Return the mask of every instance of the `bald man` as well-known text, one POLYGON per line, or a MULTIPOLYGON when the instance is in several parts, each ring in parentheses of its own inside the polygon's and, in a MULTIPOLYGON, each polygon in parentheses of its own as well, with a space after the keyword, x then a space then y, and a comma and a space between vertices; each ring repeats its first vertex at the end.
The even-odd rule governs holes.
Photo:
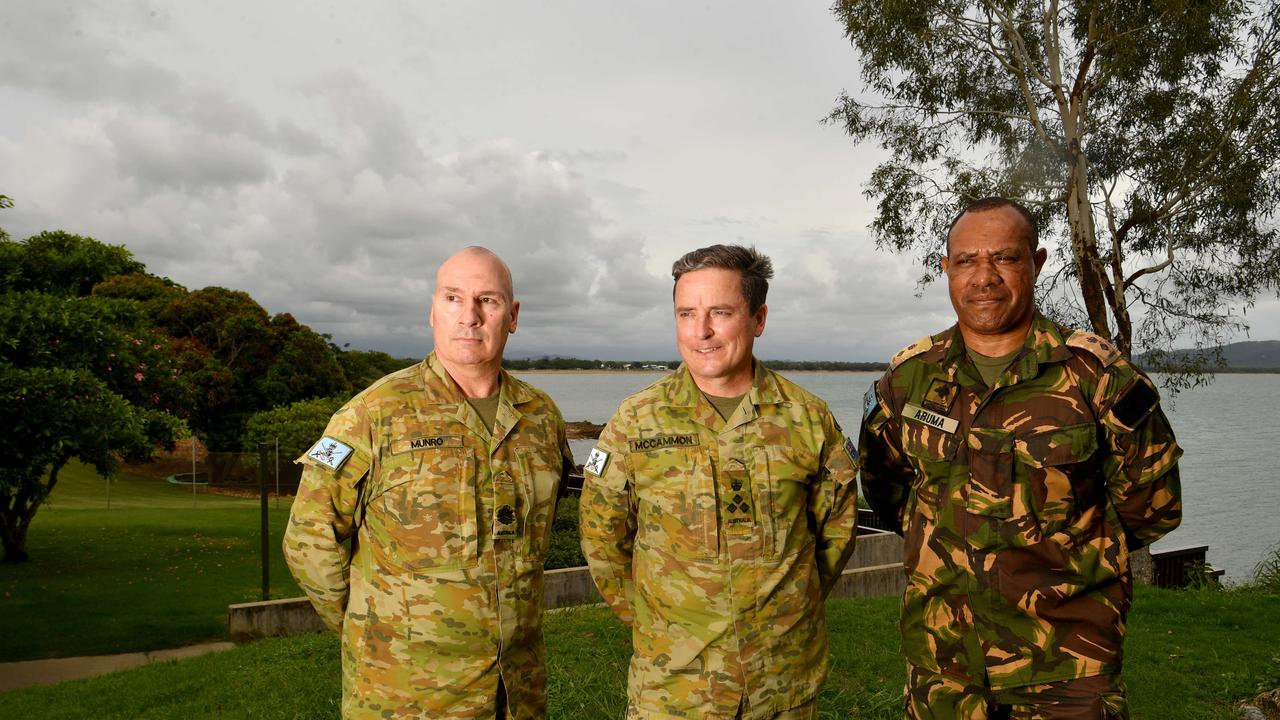
POLYGON ((349 401, 330 421, 323 437, 299 460, 304 470, 283 545, 290 569, 327 625, 342 635, 342 711, 345 718, 525 719, 546 717, 546 668, 541 626, 544 564, 559 490, 572 463, 562 417, 549 396, 501 370, 506 338, 516 330, 519 310, 507 266, 489 250, 471 246, 450 257, 438 270, 430 314, 435 350, 423 362, 384 377, 349 401))

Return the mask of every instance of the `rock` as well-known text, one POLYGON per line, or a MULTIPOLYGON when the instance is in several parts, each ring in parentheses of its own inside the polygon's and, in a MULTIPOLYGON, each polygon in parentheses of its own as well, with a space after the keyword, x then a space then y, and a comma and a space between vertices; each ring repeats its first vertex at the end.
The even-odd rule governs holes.
POLYGON ((1237 707, 1238 714, 1242 720, 1268 720, 1260 709, 1252 705, 1246 703, 1240 703, 1237 707))
POLYGON ((571 422, 566 422, 566 434, 569 439, 596 439, 605 426, 587 421, 573 421, 571 422))
POLYGON ((1253 704, 1261 711, 1262 715, 1267 720, 1280 720, 1280 687, 1260 694, 1255 699, 1253 704))

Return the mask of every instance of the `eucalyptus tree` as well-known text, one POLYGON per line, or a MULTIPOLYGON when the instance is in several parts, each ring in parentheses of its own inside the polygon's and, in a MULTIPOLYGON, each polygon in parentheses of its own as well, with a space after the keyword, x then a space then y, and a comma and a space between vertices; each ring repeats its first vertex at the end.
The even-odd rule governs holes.
POLYGON ((875 169, 864 192, 879 203, 871 231, 879 247, 918 254, 925 262, 924 284, 938 273, 934 259, 952 215, 968 201, 993 193, 1018 199, 1040 216, 1045 237, 1058 237, 1055 268, 1041 287, 1042 305, 1053 314, 1110 338, 1126 356, 1144 352, 1148 366, 1174 372, 1167 382, 1176 389, 1198 380, 1206 354, 1168 354, 1175 340, 1206 349, 1247 328, 1244 315, 1260 295, 1280 289, 1280 241, 1274 215, 1280 190, 1280 24, 1276 1, 1257 4, 1228 0, 1153 0, 1149 2, 1028 0, 980 1, 950 0, 841 0, 832 8, 861 59, 862 91, 842 94, 828 121, 840 123, 856 142, 877 142, 891 156, 875 169))

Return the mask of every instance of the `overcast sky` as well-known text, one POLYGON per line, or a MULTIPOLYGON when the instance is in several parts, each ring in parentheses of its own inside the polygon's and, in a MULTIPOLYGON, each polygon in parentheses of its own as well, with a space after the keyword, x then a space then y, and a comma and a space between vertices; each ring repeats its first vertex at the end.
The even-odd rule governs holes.
MULTIPOLYGON (((913 261, 875 250, 866 227, 874 211, 860 189, 881 155, 872 147, 855 147, 838 127, 821 124, 842 89, 858 90, 857 60, 824 2, 428 2, 74 2, 13 0, 0 8, 0 191, 17 201, 0 219, 14 240, 56 228, 127 246, 152 271, 194 289, 214 285, 246 290, 272 313, 287 312, 341 344, 417 357, 431 348, 426 315, 436 265, 459 247, 478 243, 496 251, 512 265, 523 313, 508 356, 555 354, 606 359, 674 357, 669 265, 685 251, 719 242, 751 243, 775 259, 768 325, 756 351, 761 358, 883 360, 904 344, 953 322, 944 286, 936 284, 916 299, 913 261)), ((1268 298, 1249 314, 1255 340, 1280 337, 1280 309, 1268 298)))

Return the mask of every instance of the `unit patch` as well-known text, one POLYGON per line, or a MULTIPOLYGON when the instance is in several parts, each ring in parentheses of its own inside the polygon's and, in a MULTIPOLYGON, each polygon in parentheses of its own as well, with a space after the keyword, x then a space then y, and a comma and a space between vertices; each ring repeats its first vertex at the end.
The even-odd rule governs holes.
POLYGON ((864 421, 869 421, 879 407, 878 396, 877 383, 873 382, 864 395, 863 402, 864 421))
POLYGON ((307 456, 330 468, 335 470, 339 469, 352 452, 352 447, 325 435, 308 451, 307 456))
POLYGON ((1111 408, 1111 413, 1118 423, 1131 431, 1137 428, 1159 403, 1159 396, 1156 390, 1142 380, 1137 380, 1111 408))
POLYGON ((950 412, 951 407, 958 393, 958 385, 941 378, 935 378, 931 380, 923 401, 924 406, 945 415, 950 412))
POLYGON ((597 476, 602 475, 610 454, 598 448, 593 448, 590 453, 584 465, 584 473, 590 473, 597 476))
POLYGON ((686 434, 682 435, 666 435, 630 440, 629 443, 631 452, 645 452, 662 449, 696 446, 700 444, 698 434, 686 434))
POLYGON ((394 441, 391 446, 392 453, 397 454, 449 447, 463 447, 463 440, 461 436, 453 435, 444 435, 442 436, 425 436, 414 438, 408 438, 394 441))
POLYGON ((958 421, 940 414, 909 403, 903 408, 903 416, 908 419, 923 423, 941 430, 952 435, 958 427, 958 421))

